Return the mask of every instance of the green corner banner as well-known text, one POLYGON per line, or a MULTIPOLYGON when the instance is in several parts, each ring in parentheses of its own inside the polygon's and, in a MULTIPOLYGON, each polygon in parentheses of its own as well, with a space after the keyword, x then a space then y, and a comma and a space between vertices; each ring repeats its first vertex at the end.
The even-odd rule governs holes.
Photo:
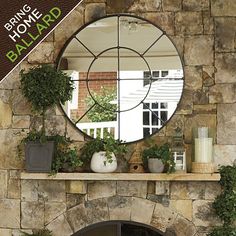
POLYGON ((4 3, 0 10, 0 82, 23 60, 69 13, 84 0, 39 0, 4 0, 4 3))

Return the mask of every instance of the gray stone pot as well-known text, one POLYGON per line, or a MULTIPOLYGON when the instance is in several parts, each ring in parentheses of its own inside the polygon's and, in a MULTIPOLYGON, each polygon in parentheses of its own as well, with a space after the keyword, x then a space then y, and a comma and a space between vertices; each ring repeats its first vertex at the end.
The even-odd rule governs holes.
POLYGON ((26 170, 28 172, 40 172, 49 173, 51 170, 53 156, 54 150, 54 141, 50 141, 45 143, 35 142, 28 142, 25 147, 26 170))
POLYGON ((149 158, 148 161, 148 168, 151 173, 162 173, 164 170, 164 166, 161 160, 156 158, 149 158))

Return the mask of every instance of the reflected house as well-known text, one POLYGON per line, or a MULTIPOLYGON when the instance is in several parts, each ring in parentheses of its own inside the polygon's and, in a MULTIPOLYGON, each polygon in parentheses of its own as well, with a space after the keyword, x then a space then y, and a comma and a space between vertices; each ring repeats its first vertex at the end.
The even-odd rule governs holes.
MULTIPOLYGON (((115 138, 118 138, 118 123, 120 123, 120 139, 125 141, 128 140, 132 140, 136 138, 141 139, 154 133, 160 129, 170 118, 174 112, 181 97, 183 85, 183 70, 164 70, 162 71, 154 71, 150 74, 145 71, 120 71, 120 77, 121 81, 120 86, 121 91, 119 100, 117 99, 110 102, 119 106, 121 111, 114 121, 93 122, 86 118, 81 122, 77 123, 77 127, 93 137, 99 136, 103 137, 104 131, 113 132, 115 138), (127 132, 127 130, 133 130, 133 132, 127 132), (128 77, 130 80, 124 80, 128 77), (135 79, 135 83, 131 80, 135 79)), ((87 109, 85 101, 89 93, 84 82, 75 81, 75 94, 70 102, 67 103, 67 113, 69 117, 76 120, 73 113, 78 112, 77 115, 81 116, 85 113, 87 109)), ((93 72, 91 79, 101 78, 101 76, 109 76, 110 79, 105 84, 98 81, 94 86, 93 91, 99 94, 104 87, 108 89, 117 89, 117 84, 113 79, 117 76, 117 72, 93 72)), ((74 71, 71 75, 79 76, 84 79, 87 73, 79 73, 74 71)))

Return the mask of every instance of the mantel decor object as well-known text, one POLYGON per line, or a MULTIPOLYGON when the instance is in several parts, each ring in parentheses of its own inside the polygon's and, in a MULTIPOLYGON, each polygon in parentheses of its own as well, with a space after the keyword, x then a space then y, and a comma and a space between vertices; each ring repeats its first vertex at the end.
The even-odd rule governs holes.
POLYGON ((210 133, 208 127, 199 127, 193 132, 194 136, 194 160, 192 163, 192 172, 195 173, 212 173, 214 172, 213 161, 213 154, 212 156, 213 150, 213 138, 210 133))
POLYGON ((178 126, 175 130, 175 134, 172 139, 171 152, 172 152, 175 164, 175 168, 176 172, 181 172, 186 173, 186 152, 184 144, 183 133, 182 131, 178 126))
POLYGON ((140 148, 137 148, 133 153, 129 161, 129 172, 132 173, 142 173, 146 172, 144 170, 143 163, 141 155, 141 151, 140 148))

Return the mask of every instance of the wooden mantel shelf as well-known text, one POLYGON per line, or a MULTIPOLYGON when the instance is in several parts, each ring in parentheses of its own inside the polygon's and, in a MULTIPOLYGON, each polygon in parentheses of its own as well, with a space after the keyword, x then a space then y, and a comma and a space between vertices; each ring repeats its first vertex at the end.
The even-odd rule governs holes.
POLYGON ((93 180, 102 181, 107 180, 120 181, 125 180, 130 181, 128 180, 143 181, 220 181, 220 174, 216 173, 212 174, 205 174, 183 173, 164 174, 144 173, 103 173, 105 174, 99 173, 59 173, 53 176, 49 176, 48 174, 42 173, 31 173, 21 172, 21 179, 28 180, 93 180))

